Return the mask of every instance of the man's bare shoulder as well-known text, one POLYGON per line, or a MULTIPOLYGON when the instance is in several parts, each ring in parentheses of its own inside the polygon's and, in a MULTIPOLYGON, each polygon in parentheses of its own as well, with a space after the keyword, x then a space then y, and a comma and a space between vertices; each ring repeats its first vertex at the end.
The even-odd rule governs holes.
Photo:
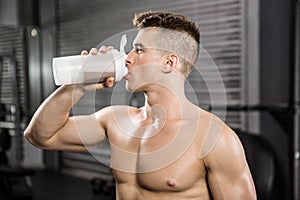
POLYGON ((202 143, 200 151, 200 157, 203 158, 207 157, 216 147, 218 145, 220 148, 221 144, 224 148, 227 145, 231 145, 232 142, 238 139, 235 133, 224 121, 214 114, 201 109, 200 111, 199 109, 200 115, 199 121, 200 125, 200 134, 202 135, 202 139, 201 141, 202 143))
POLYGON ((244 157, 244 150, 242 145, 237 135, 227 124, 223 122, 220 118, 213 114, 211 114, 211 119, 209 123, 210 123, 205 140, 203 143, 201 151, 202 153, 202 158, 206 160, 211 160, 213 161, 219 158, 222 160, 230 155, 230 157, 232 157, 239 158, 244 157))

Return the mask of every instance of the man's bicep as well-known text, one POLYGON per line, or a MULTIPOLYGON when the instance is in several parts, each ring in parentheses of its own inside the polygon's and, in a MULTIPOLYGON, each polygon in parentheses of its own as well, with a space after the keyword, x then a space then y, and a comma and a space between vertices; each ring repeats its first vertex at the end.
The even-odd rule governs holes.
POLYGON ((59 150, 64 150, 79 151, 84 150, 89 147, 94 145, 104 140, 105 136, 105 129, 97 119, 95 114, 90 115, 76 116, 70 117, 65 124, 53 137, 49 139, 48 144, 52 148, 59 150))
POLYGON ((256 199, 255 189, 249 168, 247 163, 242 145, 237 137, 234 132, 224 131, 218 142, 214 148, 210 153, 205 159, 206 164, 208 169, 208 180, 210 188, 215 199, 252 199, 256 199))

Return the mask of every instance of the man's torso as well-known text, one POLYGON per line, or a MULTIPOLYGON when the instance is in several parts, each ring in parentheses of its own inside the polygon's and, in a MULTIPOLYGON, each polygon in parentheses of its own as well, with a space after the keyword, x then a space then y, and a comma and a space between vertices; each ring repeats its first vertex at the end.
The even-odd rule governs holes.
POLYGON ((107 128, 108 136, 111 146, 111 171, 116 180, 117 198, 126 200, 141 199, 145 199, 149 200, 154 199, 210 199, 210 195, 207 180, 207 171, 204 163, 200 155, 203 154, 201 149, 205 140, 210 124, 211 115, 203 110, 198 109, 197 114, 190 118, 185 118, 182 120, 167 120, 162 123, 157 122, 145 123, 138 119, 139 111, 133 109, 128 111, 126 107, 116 109, 117 116, 113 114, 114 118, 107 128))

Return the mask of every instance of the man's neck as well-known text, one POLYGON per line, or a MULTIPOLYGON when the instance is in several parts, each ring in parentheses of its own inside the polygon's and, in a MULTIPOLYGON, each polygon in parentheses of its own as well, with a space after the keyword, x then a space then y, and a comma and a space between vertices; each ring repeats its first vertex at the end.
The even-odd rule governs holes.
POLYGON ((186 109, 187 105, 191 104, 190 103, 186 98, 182 89, 182 91, 178 91, 180 89, 176 88, 177 91, 168 88, 160 87, 158 85, 158 87, 150 91, 145 92, 145 110, 144 117, 148 118, 157 119, 162 120, 160 119, 169 120, 177 120, 182 119, 183 113, 183 109, 186 109))

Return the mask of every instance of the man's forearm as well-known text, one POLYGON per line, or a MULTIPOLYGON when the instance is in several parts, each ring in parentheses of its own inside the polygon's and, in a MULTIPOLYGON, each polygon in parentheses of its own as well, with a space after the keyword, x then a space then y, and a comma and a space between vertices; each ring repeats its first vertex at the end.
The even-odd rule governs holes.
POLYGON ((52 137, 56 132, 62 128, 69 118, 69 113, 73 106, 80 98, 84 93, 82 89, 77 86, 70 85, 66 86, 63 86, 58 89, 47 98, 40 106, 34 115, 30 123, 26 129, 24 133, 26 138, 32 143, 36 145, 43 145, 43 143, 52 137))

